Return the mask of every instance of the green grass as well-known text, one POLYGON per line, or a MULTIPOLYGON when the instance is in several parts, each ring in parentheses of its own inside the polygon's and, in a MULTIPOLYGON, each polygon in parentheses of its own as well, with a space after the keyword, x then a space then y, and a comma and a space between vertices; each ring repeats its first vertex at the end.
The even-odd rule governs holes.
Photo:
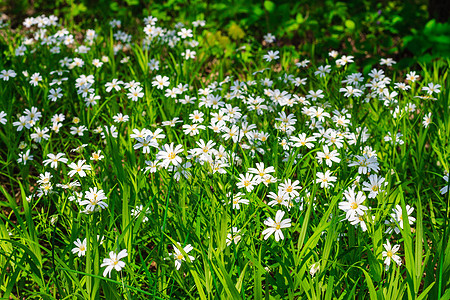
MULTIPOLYGON (((84 40, 85 33, 69 32, 77 39, 69 47, 56 36, 53 45, 41 45, 44 36, 28 46, 23 57, 14 54, 25 38, 37 32, 36 25, 20 31, 5 29, 2 43, 9 46, 1 53, 0 70, 15 70, 16 76, 0 82, 0 110, 6 113, 4 124, 0 125, 1 152, 0 275, 0 294, 2 298, 53 299, 169 299, 173 298, 216 299, 450 299, 449 193, 439 192, 448 182, 442 179, 449 170, 449 59, 438 59, 429 64, 417 64, 412 70, 378 64, 373 67, 386 74, 385 90, 399 93, 387 106, 381 92, 362 86, 375 81, 356 62, 337 67, 335 58, 301 54, 292 47, 279 48, 251 38, 244 49, 239 49, 243 44, 186 23, 183 28, 194 29, 192 38, 200 44, 194 48, 181 40, 172 45, 169 40, 182 30, 167 24, 169 38, 156 38, 146 47, 143 26, 127 42, 119 41, 117 33, 128 28, 113 28, 107 24, 94 24, 97 36, 91 43, 84 40), (352 225, 341 208, 353 188, 355 194, 364 195, 365 214, 359 216, 366 226, 352 225), (267 184, 256 180, 253 189, 240 188, 241 177, 258 163, 273 167, 272 176, 278 180, 267 184), (182 146, 181 164, 167 168, 159 163, 152 171, 145 172, 171 143, 182 146), (96 105, 88 106, 75 85, 82 75, 94 75, 91 93, 101 96, 96 105), (278 212, 282 210, 290 225, 280 229, 284 237, 275 240, 276 232, 266 239, 264 232, 278 212), (361 71, 361 96, 345 97, 340 89, 350 85, 341 81, 361 71), (87 205, 79 202, 88 199, 93 187, 104 192, 105 207, 86 213, 87 205), (19 130, 13 123, 34 106, 42 114, 32 127, 19 130), (164 136, 154 139, 147 152, 132 135, 146 127, 153 136, 158 128, 164 136), (227 129, 238 128, 233 136, 243 135, 239 142, 207 127, 221 114, 227 129), (105 276, 104 259, 125 249, 128 255, 120 259, 125 265, 105 276), (391 260, 389 269, 384 267, 386 240, 399 247, 400 265, 391 260), (189 117, 197 110, 203 114, 202 129, 195 135, 186 134, 183 125, 193 124, 189 117), (298 195, 286 187, 287 194, 281 204, 269 206, 271 193, 278 193, 289 179, 298 195), (374 174, 385 179, 374 198, 363 187, 374 174), (85 176, 69 176, 70 164, 85 160, 90 167, 85 176), (351 164, 365 153, 376 163, 366 173, 351 164), (340 160, 329 165, 316 159, 325 144, 340 160), (133 102, 124 83, 139 82, 144 95, 133 102), (51 154, 64 153, 68 163, 59 162, 57 169, 43 163, 51 154), (311 147, 296 145, 292 138, 302 134, 316 137, 311 147), (322 188, 317 174, 328 171, 337 179, 327 188, 322 188), (60 66, 60 60, 66 57, 83 59, 82 67, 60 66), (208 108, 203 99, 206 87, 221 102, 208 108), (285 100, 296 99, 291 106, 272 97, 269 90, 289 93, 285 100), (59 131, 52 130, 52 116, 63 113, 65 118, 59 131), (76 239, 87 240, 83 256, 72 252, 76 239), (159 90, 154 83, 157 75, 169 77, 170 85, 159 90), (188 84, 186 91, 172 99, 165 91, 188 84), (198 146, 199 140, 215 142, 204 157, 198 146), (303 97, 322 89, 324 97, 302 103, 303 97), (294 120, 285 131, 279 126, 281 113, 294 120), (106 91, 106 84, 114 79, 123 81, 118 90, 106 91), (320 66, 331 65, 330 73, 322 78, 314 74, 320 66), (49 136, 38 141, 32 134, 46 126, 49 136), (324 108, 322 123, 307 110, 324 108), (441 88, 426 98, 428 83, 439 84, 441 88), (36 87, 30 84, 30 77, 37 72, 43 77, 36 87), (279 52, 279 57, 269 62, 264 57, 270 50, 279 52), (59 86, 63 97, 52 102, 49 97, 59 86), (196 51, 196 58, 186 60, 182 55, 188 49, 196 51), (421 77, 413 82, 404 78, 413 70, 421 77), (29 149, 34 160, 17 161, 29 149), (251 109, 250 102, 261 98, 260 110, 251 109), (159 60, 159 70, 152 70, 148 64, 153 59, 159 60), (394 83, 406 83, 410 90, 394 89, 394 83), (119 113, 130 117, 127 122, 115 122, 119 113), (181 120, 173 127, 162 124, 177 117, 181 120), (216 173, 209 161, 225 164, 216 173), (76 53, 80 44, 91 48, 87 53, 76 53), (241 238, 231 239, 229 235, 235 226, 241 238), (86 126, 82 136, 70 132, 81 126, 86 126), (233 208, 237 196, 249 201, 233 208), (91 61, 103 58, 105 62, 97 69, 91 61), (406 221, 408 207, 413 208, 411 224, 406 221), (90 158, 100 150, 104 158, 97 161, 90 158), (305 85, 294 85, 296 77, 306 79, 305 85), (51 83, 55 78, 68 78, 60 85, 51 83), (304 68, 295 65, 305 59, 311 60, 304 68), (426 126, 422 122, 430 112, 432 121, 426 126), (194 103, 186 103, 185 96, 196 97, 194 103), (265 78, 273 82, 271 88, 262 84, 265 78), (402 133, 401 139, 385 140, 398 134, 402 133), (63 186, 76 181, 80 184, 68 188, 63 186), (59 53, 50 52, 55 45, 61 49, 59 53), (339 115, 349 122, 337 123, 339 115), (50 72, 64 69, 62 75, 50 72)), ((48 25, 45 37, 53 36, 60 28, 48 25)), ((353 54, 336 48, 339 53, 336 59, 353 54)))

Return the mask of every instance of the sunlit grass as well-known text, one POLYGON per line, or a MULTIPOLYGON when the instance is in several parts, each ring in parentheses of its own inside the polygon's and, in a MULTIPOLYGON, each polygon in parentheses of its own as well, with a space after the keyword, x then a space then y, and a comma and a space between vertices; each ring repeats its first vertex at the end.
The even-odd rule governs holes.
POLYGON ((46 16, 26 20, 22 33, 3 37, 11 43, 1 58, 0 113, 2 211, 0 225, 0 289, 2 297, 39 299, 200 298, 352 299, 449 298, 450 270, 448 235, 449 198, 448 185, 450 121, 449 106, 448 60, 440 59, 429 65, 419 65, 413 70, 397 69, 393 58, 385 58, 364 75, 351 54, 335 48, 328 57, 305 57, 288 48, 276 48, 272 34, 245 47, 233 42, 233 48, 223 45, 224 39, 204 31, 205 23, 165 24, 148 17, 137 35, 130 35, 116 20, 82 32, 69 32, 46 16), (225 51, 226 57, 217 60, 213 51, 225 51))

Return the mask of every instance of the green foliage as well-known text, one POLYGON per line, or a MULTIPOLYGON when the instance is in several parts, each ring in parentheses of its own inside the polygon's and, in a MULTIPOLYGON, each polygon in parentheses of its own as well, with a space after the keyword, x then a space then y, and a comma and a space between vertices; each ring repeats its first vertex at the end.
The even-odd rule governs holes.
MULTIPOLYGON (((56 11, 76 41, 66 46, 62 40, 49 46, 47 38, 62 28, 48 26, 46 34, 27 46, 24 56, 15 54, 25 37, 35 36, 36 29, 3 27, 0 44, 0 70, 15 70, 17 76, 0 80, 0 112, 6 112, 0 125, 0 297, 16 299, 240 299, 450 299, 449 194, 440 193, 447 183, 442 174, 450 168, 450 131, 448 35, 448 25, 425 20, 425 11, 420 2, 327 1, 189 1, 147 2, 135 0, 113 1, 35 1, 35 7, 56 11), (239 143, 208 127, 191 136, 182 125, 190 125, 197 110, 203 114, 207 127, 221 110, 205 104, 203 98, 208 88, 218 100, 230 105, 223 113, 229 127, 236 126, 247 134, 239 143), (253 191, 236 185, 258 163, 273 167, 277 182, 255 184, 253 191), (350 189, 363 193, 367 212, 351 225, 342 206, 350 189), (199 147, 200 139, 217 143, 213 147, 228 165, 218 168, 192 150, 199 147), (166 169, 156 158, 171 142, 183 148, 179 154, 184 165, 166 169), (299 195, 271 206, 268 194, 277 192, 287 180, 297 181, 299 195), (291 226, 281 229, 284 238, 265 237, 268 218, 274 219, 281 210, 291 226), (75 85, 82 76, 94 75, 93 94, 101 97, 91 106, 75 85), (125 267, 104 277, 104 259, 126 248, 128 255, 121 259, 125 267), (141 16, 155 16, 167 35, 148 40, 141 16), (107 206, 96 211, 87 211, 87 192, 94 188, 104 191, 107 206), (164 133, 146 152, 137 144, 143 141, 130 136, 143 129, 164 133), (15 122, 33 106, 43 115, 33 127, 19 131, 15 122), (36 140, 36 128, 54 128, 53 115, 65 114, 60 131, 50 129, 48 139, 36 140), (363 187, 374 173, 386 179, 372 199, 363 187), (380 170, 359 171, 364 162, 351 166, 364 153, 375 157, 380 170), (345 96, 341 89, 351 85, 344 81, 359 73, 363 79, 353 86, 361 90, 362 96, 345 96), (168 37, 179 37, 178 20, 191 30, 193 37, 170 45, 168 37), (386 269, 386 242, 399 246, 400 265, 392 259, 386 269), (379 58, 403 56, 403 46, 414 55, 394 66, 380 63, 379 58), (341 160, 328 166, 319 156, 328 144, 341 160), (92 169, 69 177, 69 164, 84 160, 92 169), (334 185, 322 189, 318 174, 330 170, 337 179, 334 185), (51 154, 64 153, 68 163, 58 163, 58 169, 42 162, 51 154), (381 90, 366 85, 375 83, 374 67, 390 79, 381 90), (144 96, 134 101, 124 83, 139 82, 144 96), (292 139, 302 133, 316 137, 311 149, 292 139), (328 51, 338 50, 337 58, 355 56, 355 63, 338 64, 328 51), (155 80, 158 75, 169 77, 170 84, 160 90, 155 80), (187 85, 185 92, 172 98, 166 89, 187 85), (85 254, 74 252, 76 239, 86 240, 85 254), (234 208, 233 199, 239 191, 248 203, 234 208), (65 58, 81 58, 83 66, 60 63, 65 58), (284 119, 296 119, 291 133, 282 126, 284 119), (35 87, 29 82, 34 72, 44 76, 35 87), (113 79, 123 80, 118 89, 105 90, 113 79), (64 97, 51 101, 51 94, 60 86, 64 97), (191 21, 206 18, 206 27, 193 27, 191 21), (426 92, 429 83, 441 85, 440 92, 426 92), (276 36, 275 44, 262 40, 269 31, 276 36), (85 29, 94 29, 97 37, 88 42, 85 29), (260 114, 252 103, 259 96, 263 100, 260 114), (123 21, 119 29, 108 25, 112 18, 123 21), (289 94, 285 101, 270 94, 276 91, 289 94), (34 158, 25 163, 22 154, 29 149, 34 158), (416 72, 420 79, 405 80, 406 73, 416 72), (315 74, 324 65, 329 65, 330 73, 315 74), (119 112, 130 117, 126 122, 117 121, 119 112), (177 116, 183 123, 163 125, 177 116), (269 51, 279 51, 272 60, 265 58, 269 51), (133 33, 126 42, 118 32, 133 33), (310 96, 322 89, 324 99, 310 96), (94 58, 104 62, 100 68, 93 65, 94 58), (411 19, 417 19, 412 28, 404 24, 411 19), (195 51, 194 57, 186 58, 187 49, 195 51), (406 85, 410 89, 394 88, 394 83, 406 85), (187 46, 191 39, 197 41, 199 46, 187 46), (83 125, 86 129, 82 135, 75 132, 83 125), (81 45, 91 48, 83 54, 81 45), (415 39, 425 45, 417 48, 415 39), (45 177, 53 186, 41 182, 45 177), (94 153, 105 155, 96 160, 94 153), (342 137, 342 147, 335 144, 342 137)), ((30 9, 31 4, 25 1, 18 10, 30 9)))

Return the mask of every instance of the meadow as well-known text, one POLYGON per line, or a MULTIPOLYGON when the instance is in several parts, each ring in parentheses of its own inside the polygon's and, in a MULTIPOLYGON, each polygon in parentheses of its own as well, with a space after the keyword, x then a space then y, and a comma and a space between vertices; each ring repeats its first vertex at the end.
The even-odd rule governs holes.
POLYGON ((117 18, 76 28, 52 14, 24 18, 16 29, 8 22, 1 22, 0 87, 0 295, 2 299, 414 299, 450 299, 449 190, 450 147, 449 58, 410 59, 399 67, 394 56, 366 57, 352 53, 352 47, 299 50, 270 32, 252 36, 237 23, 221 31, 207 17, 188 22, 161 20, 150 14, 130 27, 117 18))

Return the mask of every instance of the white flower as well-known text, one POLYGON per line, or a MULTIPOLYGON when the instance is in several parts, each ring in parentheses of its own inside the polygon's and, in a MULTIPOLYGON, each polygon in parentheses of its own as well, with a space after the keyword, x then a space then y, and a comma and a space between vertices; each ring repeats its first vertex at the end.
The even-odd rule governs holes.
POLYGON ((390 265, 391 259, 398 265, 401 265, 401 259, 398 255, 394 254, 399 250, 400 246, 401 245, 397 245, 391 246, 391 245, 388 239, 386 242, 386 244, 383 244, 385 251, 382 252, 382 256, 387 258, 384 261, 386 271, 388 270, 390 265))
POLYGON ((314 72, 315 76, 325 77, 327 73, 330 73, 331 71, 331 66, 329 65, 325 65, 327 66, 319 66, 317 70, 317 71, 314 72))
POLYGON ((285 213, 284 211, 278 210, 275 217, 275 222, 273 219, 269 218, 268 219, 264 221, 264 224, 270 228, 265 229, 262 233, 264 236, 264 240, 267 240, 274 232, 275 234, 275 239, 277 242, 281 239, 284 239, 284 236, 281 230, 283 228, 287 228, 291 227, 291 219, 286 219, 282 220, 283 217, 285 213))
POLYGON ((273 199, 267 205, 271 206, 272 207, 278 204, 282 205, 287 206, 289 198, 288 194, 287 194, 284 192, 279 190, 277 195, 273 192, 269 192, 269 195, 268 193, 267 197, 273 199))
POLYGON ((316 179, 316 183, 320 183, 320 187, 323 188, 328 188, 329 185, 333 186, 335 185, 331 182, 335 182, 337 179, 337 177, 330 175, 332 174, 330 170, 328 170, 324 173, 321 172, 317 172, 316 176, 319 177, 316 179))
POLYGON ((157 160, 161 160, 161 162, 159 162, 159 165, 165 168, 166 168, 171 164, 175 166, 181 164, 182 160, 183 159, 176 154, 183 152, 183 146, 181 145, 177 145, 174 149, 174 144, 173 141, 170 145, 166 143, 163 147, 164 150, 160 150, 157 155, 156 158, 157 160))
POLYGON ((42 81, 42 76, 38 73, 34 73, 31 77, 30 84, 34 86, 37 86, 40 81, 42 81))
POLYGON ((19 158, 17 160, 18 163, 24 163, 22 164, 26 165, 27 161, 32 161, 33 159, 33 155, 30 155, 30 149, 28 149, 24 154, 23 152, 19 154, 19 158))
POLYGON ((391 66, 394 64, 396 64, 396 60, 395 62, 392 58, 381 58, 380 63, 380 65, 384 65, 391 66))
POLYGON ((347 200, 348 201, 343 201, 339 203, 339 209, 344 210, 345 213, 346 211, 346 219, 348 220, 360 215, 364 215, 364 210, 365 212, 368 208, 362 204, 366 199, 366 197, 362 191, 358 191, 358 192, 355 196, 355 193, 354 188, 352 188, 347 191, 344 192, 344 195, 347 200))
POLYGON ((68 174, 71 177, 73 177, 77 172, 81 178, 86 176, 86 174, 84 170, 91 170, 91 166, 89 165, 85 165, 86 160, 80 160, 76 163, 72 163, 67 166, 72 169, 68 174))
POLYGON ((193 51, 189 49, 185 49, 187 50, 181 54, 186 60, 188 60, 192 58, 193 59, 195 59, 196 55, 196 51, 193 51))
POLYGON ((189 244, 187 245, 181 250, 180 251, 181 245, 178 241, 177 245, 173 244, 174 252, 169 255, 172 256, 175 261, 175 266, 177 270, 179 270, 183 261, 186 261, 186 257, 188 257, 190 262, 191 262, 196 259, 193 256, 187 255, 194 248, 189 244))
POLYGON ((427 128, 432 121, 431 118, 432 114, 431 112, 429 113, 423 117, 423 121, 422 123, 425 128, 427 128))
POLYGON ((330 152, 328 147, 329 146, 325 145, 323 147, 323 152, 317 152, 317 158, 320 163, 322 163, 322 160, 325 159, 325 161, 328 167, 330 167, 332 166, 332 162, 340 163, 341 159, 337 157, 339 156, 339 154, 336 149, 330 152))
POLYGON ((110 92, 113 88, 117 91, 120 91, 121 87, 120 85, 123 84, 123 81, 119 81, 118 79, 113 79, 113 81, 111 82, 106 83, 105 85, 106 89, 107 87, 106 92, 110 92))
POLYGON ((49 99, 54 102, 58 100, 58 99, 63 97, 62 90, 62 89, 58 87, 55 91, 55 89, 51 89, 49 92, 48 99, 49 99))
POLYGON ((315 142, 317 140, 313 137, 306 137, 306 133, 302 133, 297 137, 294 136, 290 137, 290 142, 291 140, 294 144, 292 145, 295 147, 300 147, 305 146, 309 149, 311 149, 315 145, 311 142, 315 142))
POLYGON ((66 154, 62 153, 59 153, 55 155, 51 153, 47 154, 48 159, 43 161, 44 165, 45 166, 49 164, 51 168, 57 169, 58 163, 59 162, 63 162, 61 163, 67 164, 68 160, 69 159, 62 157, 66 154))
POLYGON ((101 150, 96 151, 98 152, 93 152, 90 159, 94 161, 99 161, 103 159, 104 157, 105 156, 101 154, 101 150))
POLYGON ((109 206, 103 201, 101 200, 106 200, 107 198, 102 189, 98 190, 97 187, 93 187, 95 188, 90 188, 88 189, 90 190, 85 193, 85 197, 87 200, 80 201, 80 203, 79 204, 83 206, 86 205, 86 211, 90 212, 94 212, 95 211, 99 208, 104 209, 109 206))
POLYGON ((117 123, 123 122, 127 122, 129 120, 129 116, 128 115, 124 115, 121 113, 116 114, 118 115, 113 116, 113 120, 117 123))
POLYGON ((302 188, 299 184, 301 183, 297 180, 296 180, 292 183, 291 179, 286 179, 278 188, 279 193, 282 192, 282 193, 286 193, 289 198, 291 199, 297 196, 299 196, 299 192, 297 190, 302 188))
POLYGON ((260 176, 262 180, 263 177, 264 178, 265 175, 275 172, 275 170, 273 166, 270 166, 266 168, 265 167, 263 162, 259 163, 256 163, 256 168, 249 168, 248 171, 250 173, 256 174, 260 176))
POLYGON ((1 111, 0 114, 0 123, 4 125, 6 124, 7 120, 6 118, 7 114, 3 111, 1 111))
POLYGON ((244 174, 246 175, 240 174, 239 173, 240 181, 236 183, 237 187, 240 188, 246 188, 247 192, 251 192, 254 188, 254 186, 259 184, 261 182, 258 176, 253 177, 255 176, 254 175, 249 173, 244 174))
POLYGON ((356 96, 354 97, 359 97, 364 93, 359 89, 353 88, 353 86, 347 86, 346 88, 342 88, 341 87, 340 92, 346 93, 343 95, 348 98, 349 97, 356 96))
POLYGON ((143 91, 142 93, 143 88, 139 86, 135 86, 137 87, 132 87, 129 89, 129 93, 126 95, 133 101, 138 101, 138 99, 143 97, 144 95, 143 91))
POLYGON ((150 153, 150 147, 160 148, 159 147, 158 142, 154 139, 153 139, 151 135, 146 135, 144 138, 138 137, 135 139, 139 142, 132 147, 136 150, 137 149, 143 148, 143 153, 150 153))
POLYGON ((279 51, 275 51, 269 50, 267 54, 263 56, 263 60, 264 59, 268 62, 272 62, 270 61, 275 60, 279 58, 279 51))
MULTIPOLYGON (((396 207, 391 215, 392 218, 397 221, 397 222, 402 230, 403 228, 403 213, 402 208, 400 205, 396 205, 396 207)), ((409 224, 412 225, 416 219, 412 216, 411 215, 415 208, 408 205, 406 205, 406 212, 409 224)))
POLYGON ((321 263, 317 262, 313 264, 312 264, 310 268, 310 274, 313 278, 314 277, 316 273, 320 270, 320 264, 321 263))
POLYGON ((427 95, 432 95, 434 93, 440 93, 439 87, 440 89, 441 87, 441 85, 437 84, 429 83, 428 86, 422 88, 422 90, 427 92, 429 94, 427 95))
POLYGON ((144 209, 143 205, 140 205, 133 209, 131 209, 131 216, 138 218, 141 213, 145 216, 142 218, 142 222, 144 223, 148 221, 150 219, 146 216, 152 211, 148 208, 144 211, 144 209))
POLYGON ((444 194, 448 192, 449 186, 449 177, 450 176, 447 175, 443 176, 444 181, 445 179, 446 184, 440 191, 441 194, 444 194))
POLYGON ((121 271, 125 266, 125 262, 124 262, 120 260, 128 255, 127 251, 128 250, 124 249, 117 254, 113 251, 110 252, 109 255, 110 258, 104 258, 103 262, 100 267, 106 267, 103 273, 103 275, 105 278, 107 274, 109 278, 110 276, 111 278, 111 272, 114 268, 117 271, 121 271))
POLYGON ((181 37, 183 39, 185 39, 189 37, 193 37, 192 31, 191 29, 181 28, 181 31, 176 34, 181 37))
POLYGON ((420 77, 418 74, 417 76, 415 71, 412 71, 406 75, 406 80, 413 82, 414 82, 420 78, 420 77))
POLYGON ((369 179, 370 183, 366 182, 363 182, 363 186, 362 190, 370 192, 369 196, 367 197, 371 198, 375 198, 378 194, 379 192, 383 192, 382 187, 383 182, 385 182, 385 178, 381 177, 377 177, 379 176, 375 174, 369 175, 369 179))
POLYGON ((233 196, 232 205, 233 209, 235 209, 239 210, 240 208, 240 204, 244 204, 248 205, 249 204, 249 200, 245 199, 242 199, 243 194, 239 192, 233 196))
POLYGON ((2 70, 0 75, 0 79, 3 79, 5 81, 9 81, 10 77, 13 78, 17 76, 15 75, 17 75, 15 71, 10 69, 11 70, 2 70))
POLYGON ((161 89, 161 91, 165 87, 169 86, 170 82, 169 81, 169 77, 166 76, 162 77, 161 75, 157 75, 152 83, 152 85, 157 87, 157 89, 161 89))
POLYGON ((231 138, 234 143, 236 143, 242 139, 244 135, 243 131, 239 129, 239 127, 235 125, 234 124, 231 128, 225 127, 227 126, 222 127, 222 131, 225 133, 221 136, 226 140, 227 140, 231 138))
POLYGON ((236 228, 238 227, 232 227, 232 228, 231 232, 227 234, 226 242, 227 246, 230 246, 234 241, 234 244, 238 244, 241 239, 241 235, 237 234, 241 231, 236 228))
POLYGON ((353 60, 354 56, 349 56, 343 55, 341 58, 336 60, 336 64, 339 66, 343 66, 347 64, 348 63, 354 62, 353 60))
POLYGON ((366 174, 372 170, 376 173, 379 171, 379 165, 377 161, 377 157, 373 156, 369 157, 366 153, 361 156, 355 155, 355 157, 357 161, 350 162, 349 166, 358 166, 358 173, 361 174, 366 174))
POLYGON ((42 129, 41 129, 37 127, 35 129, 35 133, 33 133, 29 136, 37 143, 39 143, 43 140, 41 139, 48 140, 50 137, 50 135, 46 133, 50 131, 49 130, 47 127, 45 127, 42 129))
POLYGON ((78 254, 78 257, 84 256, 86 252, 86 243, 87 245, 86 237, 82 242, 79 238, 73 243, 77 246, 71 250, 73 254, 78 254))

